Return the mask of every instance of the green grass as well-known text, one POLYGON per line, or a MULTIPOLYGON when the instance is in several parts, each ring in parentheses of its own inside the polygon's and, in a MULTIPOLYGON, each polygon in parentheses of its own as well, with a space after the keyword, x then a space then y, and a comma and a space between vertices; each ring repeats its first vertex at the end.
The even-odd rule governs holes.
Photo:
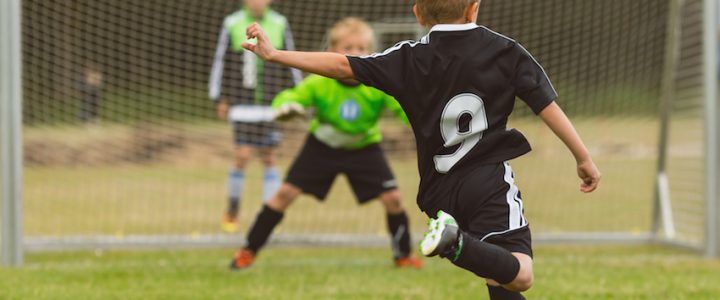
MULTIPOLYGON (((43 158, 54 155, 60 156, 56 163, 28 166, 25 170, 25 229, 28 236, 53 236, 98 234, 122 236, 133 234, 216 234, 219 229, 218 223, 225 204, 225 181, 231 154, 229 130, 221 124, 197 124, 155 125, 136 128, 114 124, 87 127, 31 127, 26 129, 26 144, 36 144, 43 158), (183 148, 169 151, 151 162, 131 163, 118 158, 116 162, 98 162, 93 159, 124 155, 146 140, 155 138, 154 131, 161 135, 167 132, 181 132, 185 142, 183 148), (76 157, 81 158, 78 164, 61 163, 76 157)), ((537 121, 522 118, 512 124, 525 132, 536 150, 512 163, 525 201, 526 213, 536 232, 599 231, 643 231, 649 228, 652 201, 657 123, 645 118, 585 119, 576 122, 595 155, 596 161, 605 175, 600 190, 592 195, 584 195, 578 192, 579 183, 570 154, 551 132, 537 121)), ((322 206, 309 197, 300 198, 287 215, 279 231, 284 233, 306 232, 386 234, 382 207, 377 202, 358 208, 345 179, 340 179, 333 187, 326 203, 322 206)), ((404 149, 390 158, 415 229, 418 233, 426 219, 415 204, 418 178, 414 153, 411 140, 397 144, 404 149)), ((241 220, 243 230, 248 227, 261 204, 262 170, 255 161, 248 170, 241 220)), ((281 159, 284 170, 289 164, 306 133, 302 130, 286 132, 287 141, 281 159)), ((389 123, 385 130, 395 131, 408 129, 395 127, 389 123)))
MULTIPOLYGON (((425 259, 426 267, 422 270, 396 270, 390 264, 388 249, 316 249, 274 248, 266 250, 253 268, 233 274, 225 269, 231 254, 231 250, 195 250, 191 251, 30 253, 23 269, 0 269, 0 299, 285 299, 487 299, 484 282, 440 259, 425 259)), ((527 295, 528 299, 572 300, 615 299, 711 300, 720 298, 720 262, 704 260, 693 254, 671 249, 647 246, 543 246, 537 248, 535 265, 536 285, 527 295)))
MULTIPOLYGON (((421 271, 392 269, 388 249, 273 248, 263 253, 256 266, 246 272, 230 273, 225 269, 233 250, 70 252, 29 253, 24 269, 0 269, 0 299, 440 299, 486 299, 485 283, 441 260, 426 260, 427 267, 421 271)), ((154 161, 130 162, 122 159, 102 163, 98 158, 122 154, 155 135, 143 131, 150 127, 109 124, 87 127, 30 127, 25 129, 26 145, 35 142, 42 155, 57 155, 59 159, 26 167, 24 184, 25 234, 29 239, 36 236, 163 234, 216 234, 219 230, 218 222, 225 205, 224 185, 231 154, 227 127, 211 124, 163 124, 155 134, 182 132, 186 142, 182 149, 167 152, 154 161), (66 163, 72 157, 80 157, 83 163, 66 163)), ((525 201, 526 213, 536 234, 575 231, 608 231, 641 232, 649 229, 656 157, 657 121, 645 118, 576 119, 577 124, 604 175, 600 190, 592 195, 579 194, 573 161, 562 144, 536 120, 520 119, 513 124, 527 135, 536 151, 512 163, 525 201)), ((536 286, 528 295, 528 299, 720 299, 720 262, 705 260, 694 254, 665 248, 646 246, 540 246, 536 252, 536 286)), ((325 205, 303 196, 288 212, 279 233, 361 233, 387 237, 382 206, 376 202, 359 208, 342 177, 333 187, 325 205)), ((696 121, 675 122, 670 168, 680 170, 670 174, 675 208, 693 212, 703 203, 694 198, 698 188, 684 185, 701 175, 701 161, 697 153, 696 121)), ((414 157, 410 151, 398 151, 391 159, 415 232, 421 232, 426 219, 414 204, 418 178, 414 157)), ((260 205, 262 173, 256 162, 249 169, 241 219, 243 231, 248 227, 260 205)), ((702 230, 682 222, 681 235, 688 240, 702 236, 702 230)), ((297 146, 306 134, 299 130, 287 136, 287 144, 297 146)), ((281 156, 282 165, 286 168, 296 148, 288 147, 281 156)), ((410 148, 412 143, 402 141, 398 145, 410 148)))
MULTIPOLYGON (((225 206, 224 186, 226 167, 210 167, 155 165, 151 166, 119 166, 99 168, 83 167, 68 169, 49 168, 28 170, 26 174, 26 232, 31 235, 100 234, 195 233, 205 234, 217 232, 219 217, 225 206)), ((627 159, 599 160, 606 175, 603 188, 595 195, 583 195, 577 191, 579 183, 574 177, 572 162, 525 158, 514 164, 526 203, 527 214, 536 229, 545 232, 572 231, 637 231, 646 229, 650 219, 653 162, 627 159), (564 168, 547 168, 549 164, 565 164, 564 168), (625 185, 630 183, 638 189, 626 189, 625 185), (646 178, 639 178, 637 173, 648 174, 646 178)), ((377 203, 361 206, 356 205, 350 188, 343 178, 335 184, 325 204, 321 205, 310 197, 301 197, 291 209, 281 229, 286 232, 333 232, 385 234, 382 206, 377 203)), ((414 201, 416 191, 417 177, 414 160, 394 160, 393 165, 402 189, 405 205, 412 214, 415 229, 420 228, 426 219, 419 211, 414 201)), ((248 175, 247 195, 257 195, 245 199, 242 215, 243 229, 247 227, 259 208, 262 176, 259 168, 253 168, 248 175)))

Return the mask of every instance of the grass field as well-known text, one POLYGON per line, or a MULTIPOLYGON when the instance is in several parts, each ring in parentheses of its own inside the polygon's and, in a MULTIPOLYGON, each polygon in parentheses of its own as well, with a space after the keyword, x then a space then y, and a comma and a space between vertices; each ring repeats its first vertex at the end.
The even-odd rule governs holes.
MULTIPOLYGON (((26 144, 35 143, 39 160, 56 154, 62 159, 29 165, 25 170, 25 238, 108 235, 121 239, 128 235, 177 234, 189 236, 219 233, 219 219, 225 204, 225 180, 231 152, 227 144, 229 135, 224 125, 189 124, 157 129, 106 124, 97 127, 25 128, 26 144), (183 132, 184 145, 147 161, 127 161, 126 152, 144 148, 146 141, 175 132, 183 132), (159 130, 149 136, 146 131, 159 130)), ((230 273, 225 269, 233 250, 68 252, 29 253, 24 269, 0 269, 0 299, 438 299, 486 299, 485 283, 441 260, 427 260, 424 271, 392 269, 388 249, 334 248, 273 248, 263 253, 256 266, 246 272, 230 273)), ((651 119, 584 119, 576 122, 604 175, 600 191, 591 195, 579 194, 573 161, 560 142, 536 120, 519 120, 513 124, 527 134, 536 151, 513 162, 525 203, 526 212, 535 233, 612 231, 623 232, 645 232, 650 226, 656 157, 657 122, 651 119)), ((720 262, 704 260, 696 254, 652 246, 555 246, 537 247, 536 260, 537 285, 527 296, 531 299, 720 299, 720 262)), ((333 187, 325 205, 303 196, 290 210, 278 231, 282 233, 357 233, 387 238, 382 208, 377 202, 358 208, 344 179, 340 179, 333 187)), ((702 198, 698 198, 702 166, 696 136, 681 133, 698 130, 676 130, 671 149, 671 181, 680 235, 695 242, 702 234, 702 198)), ((416 233, 422 232, 426 218, 414 204, 418 180, 414 156, 408 151, 398 151, 390 158, 416 233)), ((242 231, 248 227, 260 205, 262 173, 256 162, 249 170, 241 219, 242 231)), ((287 138, 297 146, 305 134, 301 131, 287 138)), ((676 123, 680 129, 694 128, 698 122, 676 123)), ((294 154, 290 151, 280 160, 285 168, 294 154)), ((411 143, 402 142, 398 145, 412 148, 411 143)))
MULTIPOLYGON (((225 183, 231 152, 228 146, 229 135, 225 126, 201 124, 187 124, 158 129, 108 124, 96 128, 26 128, 26 144, 50 145, 55 147, 34 147, 51 156, 53 150, 68 162, 78 156, 78 164, 52 163, 30 166, 25 169, 25 229, 28 236, 90 235, 95 234, 122 236, 134 234, 218 234, 218 223, 225 204, 225 183), (169 132, 182 132, 185 145, 180 149, 169 151, 152 161, 129 163, 120 158, 114 163, 87 163, 96 158, 104 158, 135 150, 146 142, 143 138, 156 138, 146 132, 155 130, 162 137, 169 132)), ((513 162, 525 201, 527 214, 536 232, 599 231, 639 232, 648 230, 652 203, 657 123, 650 119, 588 119, 577 122, 605 175, 600 191, 591 195, 579 194, 572 157, 557 139, 536 120, 521 119, 513 124, 527 134, 536 151, 513 162)), ((301 198, 289 212, 279 231, 288 233, 301 232, 356 233, 386 235, 382 209, 378 202, 358 208, 347 185, 342 178, 333 187, 325 205, 320 205, 309 197, 301 198)), ((391 161, 416 231, 420 230, 426 219, 414 204, 418 180, 415 158, 410 150, 392 156, 391 161)), ((243 228, 247 228, 260 205, 262 172, 256 161, 249 169, 241 219, 243 228)), ((288 143, 299 145, 306 134, 301 130, 288 136, 288 143)), ((294 154, 285 152, 281 163, 286 168, 294 154)))
MULTIPOLYGON (((242 272, 232 273, 225 268, 231 253, 227 250, 207 250, 156 252, 101 252, 33 253, 29 255, 24 269, 0 269, 0 299, 307 299, 487 299, 484 283, 469 273, 438 259, 426 259, 424 270, 397 270, 392 267, 386 249, 273 248, 266 251, 252 268, 242 272)), ((693 254, 671 249, 646 246, 611 246, 595 247, 573 246, 542 246, 536 250, 536 285, 527 295, 528 299, 569 300, 617 299, 708 300, 720 299, 720 262, 704 260, 693 254)))

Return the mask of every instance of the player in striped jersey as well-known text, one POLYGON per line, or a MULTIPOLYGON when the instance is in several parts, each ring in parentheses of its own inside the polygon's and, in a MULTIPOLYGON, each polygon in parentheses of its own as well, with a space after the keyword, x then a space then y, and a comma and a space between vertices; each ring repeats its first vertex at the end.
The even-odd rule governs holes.
POLYGON ((275 149, 281 138, 279 129, 272 119, 271 101, 281 91, 296 84, 302 79, 300 71, 281 66, 265 63, 249 51, 245 51, 241 46, 246 39, 245 28, 254 22, 261 24, 268 30, 269 38, 274 46, 281 49, 294 50, 294 43, 290 27, 286 18, 269 7, 271 0, 243 0, 244 8, 226 17, 220 33, 209 85, 209 96, 216 104, 219 119, 230 121, 233 129, 235 148, 235 162, 228 176, 228 206, 222 224, 223 230, 234 233, 237 229, 237 220, 244 183, 245 169, 254 149, 258 152, 265 167, 263 193, 265 202, 276 192, 281 182, 280 172, 276 166, 275 149))

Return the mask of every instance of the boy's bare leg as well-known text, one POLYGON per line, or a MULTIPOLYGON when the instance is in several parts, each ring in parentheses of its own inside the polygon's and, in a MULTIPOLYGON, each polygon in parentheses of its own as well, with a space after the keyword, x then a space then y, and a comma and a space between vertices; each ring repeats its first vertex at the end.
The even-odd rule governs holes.
POLYGON ((222 225, 224 230, 228 232, 233 232, 237 231, 237 217, 240 207, 240 202, 244 185, 245 173, 244 171, 250 159, 252 151, 251 147, 243 145, 236 145, 234 152, 234 163, 232 168, 228 175, 227 187, 228 199, 228 207, 222 225))
POLYGON ((248 233, 247 239, 248 243, 246 248, 256 253, 264 246, 275 227, 280 223, 287 209, 302 192, 300 189, 288 183, 284 183, 279 190, 262 209, 258 214, 248 233))
POLYGON ((395 190, 387 191, 380 195, 380 199, 388 214, 395 215, 406 213, 401 200, 401 195, 398 189, 393 189, 395 190))
POLYGON ((512 255, 516 257, 520 263, 520 269, 515 279, 510 283, 505 285, 501 285, 495 281, 490 279, 487 280, 488 285, 493 286, 501 286, 507 290, 512 291, 523 292, 528 290, 532 287, 534 279, 533 268, 533 261, 531 257, 523 253, 513 252, 512 255))
POLYGON ((266 206, 277 212, 285 212, 290 205, 302 194, 302 190, 295 186, 291 184, 287 183, 283 183, 277 192, 268 202, 266 206))
MULTIPOLYGON (((503 299, 523 299, 519 292, 528 290, 532 285, 533 278, 531 257, 522 253, 513 253, 502 247, 482 240, 461 230, 453 217, 445 212, 440 211, 437 218, 432 220, 429 225, 429 230, 421 244, 422 252, 427 256, 439 256, 448 259, 457 266, 474 273, 480 277, 493 280, 488 281, 491 294, 498 293, 505 295, 503 299), (502 284, 502 289, 492 288, 502 284)), ((530 230, 526 228, 520 230, 530 230)))
POLYGON ((525 299, 520 292, 528 290, 532 285, 533 281, 532 258, 525 254, 516 252, 512 255, 517 258, 520 263, 520 270, 515 280, 509 284, 501 285, 497 282, 493 280, 487 279, 488 290, 491 300, 521 300, 525 299))
POLYGON ((253 262, 260 249, 264 246, 277 225, 282 221, 285 211, 302 192, 299 188, 285 182, 271 200, 260 210, 247 234, 247 244, 244 248, 237 252, 233 260, 230 265, 232 269, 243 269, 249 267, 253 262))

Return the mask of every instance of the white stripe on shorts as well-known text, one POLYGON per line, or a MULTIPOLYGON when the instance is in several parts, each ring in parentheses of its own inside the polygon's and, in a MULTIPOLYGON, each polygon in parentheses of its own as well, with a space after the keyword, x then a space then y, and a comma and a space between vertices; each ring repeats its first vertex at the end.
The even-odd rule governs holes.
POLYGON ((506 194, 506 200, 508 204, 509 208, 509 231, 517 229, 527 225, 527 221, 525 219, 523 215, 523 205, 522 201, 519 196, 519 189, 515 183, 514 175, 512 168, 508 162, 504 163, 505 170, 504 181, 509 184, 509 188, 506 194))

